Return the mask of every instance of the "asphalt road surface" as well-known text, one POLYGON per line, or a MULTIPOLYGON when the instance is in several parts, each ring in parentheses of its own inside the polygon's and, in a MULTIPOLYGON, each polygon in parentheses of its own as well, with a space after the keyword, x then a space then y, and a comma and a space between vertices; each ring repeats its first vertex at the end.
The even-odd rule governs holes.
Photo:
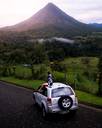
POLYGON ((32 93, 32 91, 12 85, 2 82, 0 82, 0 128, 102 128, 102 110, 98 110, 93 108, 87 107, 86 107, 83 105, 80 106, 76 116, 72 117, 71 117, 67 115, 55 115, 51 116, 48 120, 44 120, 41 115, 41 111, 38 107, 33 104, 32 93))

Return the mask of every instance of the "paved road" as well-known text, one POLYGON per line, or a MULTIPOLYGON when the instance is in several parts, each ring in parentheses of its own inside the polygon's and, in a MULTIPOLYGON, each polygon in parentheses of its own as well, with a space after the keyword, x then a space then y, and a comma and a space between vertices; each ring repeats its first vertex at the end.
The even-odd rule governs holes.
POLYGON ((50 116, 52 117, 48 120, 44 120, 41 116, 41 112, 40 109, 33 105, 32 92, 33 91, 22 88, 10 85, 6 83, 0 82, 0 128, 102 128, 102 110, 91 109, 91 108, 86 107, 83 105, 80 106, 77 115, 74 117, 62 116, 54 115, 56 116, 50 116))

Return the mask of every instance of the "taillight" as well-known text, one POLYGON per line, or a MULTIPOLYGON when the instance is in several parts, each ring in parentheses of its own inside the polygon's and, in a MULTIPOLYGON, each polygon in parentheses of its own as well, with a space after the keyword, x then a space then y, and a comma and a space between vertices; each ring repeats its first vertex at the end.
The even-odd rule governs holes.
POLYGON ((51 102, 51 98, 47 98, 47 101, 48 105, 49 105, 53 104, 51 102))

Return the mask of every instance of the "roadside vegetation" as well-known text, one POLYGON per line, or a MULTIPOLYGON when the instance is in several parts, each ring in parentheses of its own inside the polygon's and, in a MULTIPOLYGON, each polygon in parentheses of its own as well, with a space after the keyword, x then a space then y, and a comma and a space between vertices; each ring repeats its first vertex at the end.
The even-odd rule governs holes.
POLYGON ((102 98, 92 94, 80 91, 76 91, 76 92, 79 102, 89 104, 87 105, 92 105, 93 106, 102 108, 102 98))
MULTIPOLYGON (((71 44, 67 43, 59 42, 55 40, 52 42, 48 40, 46 40, 43 42, 37 42, 37 40, 30 42, 24 38, 22 40, 17 38, 13 44, 12 40, 11 43, 3 42, 5 40, 0 40, 0 79, 6 81, 14 83, 24 86, 28 88, 37 88, 40 83, 48 81, 47 80, 47 72, 50 71, 53 75, 54 81, 61 82, 69 84, 76 90, 88 93, 91 95, 98 96, 102 96, 102 57, 99 55, 102 55, 102 33, 97 34, 93 33, 91 36, 81 37, 75 37, 75 42, 71 44), (21 43, 24 42, 26 43, 21 43)), ((80 92, 78 95, 80 96, 80 92)))
POLYGON ((18 86, 23 87, 30 89, 37 89, 39 86, 40 85, 45 81, 41 80, 30 80, 20 79, 13 77, 1 77, 0 80, 5 81, 11 83, 12 83, 18 86))
MULTIPOLYGON (((53 75, 54 79, 54 81, 57 81, 69 84, 76 90, 77 90, 76 93, 80 102, 83 102, 95 105, 102 106, 102 98, 97 96, 98 90, 98 78, 97 73, 98 75, 98 70, 97 66, 99 61, 99 59, 95 57, 73 57, 72 58, 68 58, 63 61, 50 63, 50 65, 41 64, 35 65, 33 65, 34 72, 33 73, 33 79, 32 76, 32 71, 30 65, 16 65, 15 67, 15 73, 13 73, 14 71, 12 70, 11 69, 11 74, 13 75, 9 75, 9 73, 6 74, 6 76, 2 76, 1 75, 0 80, 6 81, 11 83, 15 83, 18 86, 22 86, 31 89, 37 89, 39 85, 40 85, 47 80, 47 71, 49 71, 50 70, 53 75)), ((10 71, 6 71, 8 72, 10 71)), ((12 69, 12 66, 11 68, 12 69)))
POLYGON ((2 75, 1 76, 2 79, 4 76, 4 79, 13 78, 13 79, 15 78, 19 80, 40 80, 47 81, 47 73, 49 70, 51 71, 53 75, 54 81, 57 81, 70 84, 73 88, 87 92, 91 93, 92 94, 97 94, 98 90, 98 80, 97 76, 98 72, 98 68, 97 67, 99 59, 95 57, 75 57, 73 58, 68 58, 64 60, 59 62, 59 61, 54 62, 47 64, 43 64, 27 65, 29 64, 16 65, 15 67, 11 66, 8 68, 10 68, 8 71, 8 69, 4 72, 2 72, 2 67, 0 71, 4 74, 2 75), (33 73, 32 70, 32 65, 33 67, 33 73))

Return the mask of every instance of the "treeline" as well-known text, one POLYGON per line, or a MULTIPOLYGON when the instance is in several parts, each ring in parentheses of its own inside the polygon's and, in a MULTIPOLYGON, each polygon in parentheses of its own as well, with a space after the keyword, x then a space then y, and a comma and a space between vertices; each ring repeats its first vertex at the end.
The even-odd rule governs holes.
POLYGON ((100 57, 98 56, 102 55, 102 35, 90 35, 92 36, 83 37, 79 36, 81 37, 75 37, 74 40, 75 40, 74 43, 67 43, 61 42, 54 40, 52 41, 54 42, 45 42, 45 46, 49 56, 52 61, 58 59, 62 59, 66 57, 72 57, 87 56, 100 57))
POLYGON ((61 61, 65 59, 63 58, 70 57, 88 56, 92 56, 99 57, 101 54, 102 56, 102 35, 97 34, 99 35, 98 36, 90 35, 92 36, 82 37, 76 37, 74 38, 75 42, 73 43, 68 43, 60 42, 56 40, 51 40, 53 41, 47 40, 41 43, 36 40, 33 40, 31 43, 31 40, 29 41, 25 38, 22 39, 18 41, 17 40, 15 37, 15 42, 4 42, 0 40, 0 64, 18 64, 22 63, 33 64, 43 63, 45 61, 61 61))
MULTIPOLYGON (((44 43, 40 43, 45 48, 45 52, 47 55, 49 59, 49 60, 53 61, 54 60, 63 60, 63 58, 73 56, 97 56, 97 57, 101 55, 102 53, 102 32, 95 32, 90 35, 80 36, 74 37, 71 39, 75 40, 75 43, 70 43, 60 42, 56 40, 52 39, 54 40, 45 39, 44 43)), ((9 50, 11 47, 11 51, 15 51, 14 50, 16 46, 16 50, 18 49, 23 52, 23 51, 25 52, 27 51, 28 53, 27 48, 33 47, 32 48, 37 46, 33 46, 38 43, 39 44, 39 42, 35 37, 33 33, 27 34, 29 33, 25 33, 9 32, 5 32, 1 31, 0 34, 0 49, 4 49, 8 47, 9 50)), ((41 45, 40 47, 42 47, 41 45)), ((32 52, 32 49, 31 50, 32 52)))
POLYGON ((102 55, 102 32, 96 32, 98 33, 95 32, 90 35, 84 36, 86 37, 79 36, 75 38, 76 41, 79 45, 79 49, 81 54, 84 56, 86 55, 87 56, 95 56, 100 57, 98 56, 102 55))

